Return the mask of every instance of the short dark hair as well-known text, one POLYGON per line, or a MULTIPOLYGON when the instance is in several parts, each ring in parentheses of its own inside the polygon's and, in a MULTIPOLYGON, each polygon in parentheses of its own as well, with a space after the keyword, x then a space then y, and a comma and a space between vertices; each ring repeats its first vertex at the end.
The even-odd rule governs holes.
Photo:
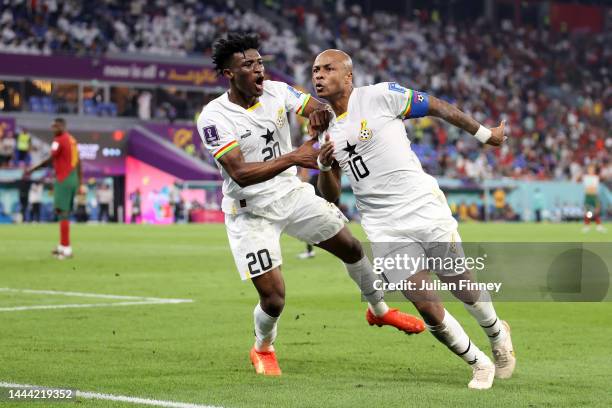
POLYGON ((64 126, 66 125, 66 122, 64 118, 58 117, 54 119, 54 122, 56 122, 64 126))
POLYGON ((213 45, 213 53, 212 58, 217 74, 221 76, 223 74, 223 70, 227 68, 229 62, 234 53, 240 52, 244 52, 250 49, 258 50, 260 47, 260 39, 258 34, 252 33, 231 32, 224 38, 219 38, 213 45))

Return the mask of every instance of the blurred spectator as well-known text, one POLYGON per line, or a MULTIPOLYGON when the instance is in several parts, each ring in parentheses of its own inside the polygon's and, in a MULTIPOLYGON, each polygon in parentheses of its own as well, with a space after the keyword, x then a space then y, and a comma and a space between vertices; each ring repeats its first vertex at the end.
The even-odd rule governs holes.
POLYGON ((110 219, 110 209, 113 202, 113 193, 110 187, 107 183, 103 183, 96 191, 96 196, 98 203, 99 207, 98 218, 98 222, 108 222, 110 219))
POLYGON ((18 185, 19 194, 20 210, 21 222, 26 222, 27 220, 29 201, 29 195, 30 189, 32 182, 29 176, 25 175, 19 180, 18 185))
POLYGON ((79 188, 75 199, 76 203, 76 214, 75 212, 76 221, 80 223, 86 223, 88 220, 87 201, 88 187, 83 183, 79 188))
POLYGON ((181 192, 179 187, 177 183, 170 186, 169 197, 169 203, 172 210, 173 216, 173 223, 177 223, 181 220, 182 207, 182 203, 181 192))
POLYGON ((148 91, 144 91, 140 93, 137 99, 138 109, 138 115, 139 119, 144 120, 149 120, 151 117, 151 104, 152 94, 148 91))
POLYGON ((468 213, 470 218, 473 220, 480 220, 480 212, 477 203, 474 202, 470 204, 468 213))
POLYGON ((533 199, 534 199, 534 206, 535 218, 538 223, 542 221, 542 213, 545 207, 544 196, 540 189, 539 188, 535 190, 535 191, 533 199))
POLYGON ((463 201, 459 204, 458 211, 458 216, 460 221, 464 222, 469 220, 469 209, 468 205, 464 202, 463 201))
POLYGON ((132 206, 131 223, 133 224, 139 222, 140 222, 141 212, 141 194, 140 189, 137 189, 131 196, 132 206))
POLYGON ((30 222, 34 222, 38 223, 41 219, 41 208, 43 193, 44 188, 42 183, 38 182, 32 182, 29 192, 28 200, 30 204, 30 222))
POLYGON ((505 191, 501 188, 497 188, 493 194, 494 202, 494 219, 499 220, 503 219, 506 207, 506 195, 505 191))
POLYGON ((0 168, 9 167, 12 160, 15 149, 15 139, 9 134, 4 134, 0 140, 0 168))
POLYGON ((14 162, 19 167, 25 167, 29 165, 31 160, 30 152, 32 145, 32 138, 27 129, 23 128, 18 130, 16 142, 16 148, 14 162))
POLYGON ((503 220, 506 221, 520 221, 520 217, 509 204, 506 204, 504 208, 503 220))

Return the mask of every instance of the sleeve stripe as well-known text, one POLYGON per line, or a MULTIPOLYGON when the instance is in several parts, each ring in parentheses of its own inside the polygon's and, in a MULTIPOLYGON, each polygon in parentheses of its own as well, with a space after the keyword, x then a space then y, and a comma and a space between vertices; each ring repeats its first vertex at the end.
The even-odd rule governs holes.
POLYGON ((401 115, 404 118, 410 114, 410 111, 412 106, 413 92, 412 90, 408 90, 409 94, 408 96, 408 100, 405 108, 401 115))
POLYGON ((305 109, 305 108, 309 101, 311 97, 311 95, 309 94, 307 94, 305 100, 302 105, 297 111, 297 114, 302 115, 305 109))
POLYGON ((239 146, 237 142, 237 141, 234 140, 222 147, 213 154, 214 158, 217 159, 217 160, 230 151, 239 146))

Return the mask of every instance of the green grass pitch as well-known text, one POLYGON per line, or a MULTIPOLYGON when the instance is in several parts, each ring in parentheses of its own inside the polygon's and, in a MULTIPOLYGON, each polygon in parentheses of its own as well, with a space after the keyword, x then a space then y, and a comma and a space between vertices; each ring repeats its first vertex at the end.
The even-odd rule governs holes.
MULTIPOLYGON (((336 407, 479 406, 556 407, 612 406, 610 394, 612 311, 611 303, 497 303, 498 314, 511 323, 518 362, 514 378, 498 382, 488 391, 471 391, 466 388, 471 372, 467 366, 427 333, 409 337, 391 328, 369 327, 364 320, 365 306, 339 261, 319 251, 315 259, 300 261, 294 256, 303 249, 303 244, 291 238, 283 238, 284 273, 287 289, 286 307, 280 321, 276 347, 283 374, 279 379, 256 376, 247 357, 253 340, 252 311, 258 297, 250 282, 241 282, 232 260, 223 225, 192 225, 163 227, 123 225, 73 226, 72 234, 75 259, 57 262, 49 252, 57 240, 57 225, 0 227, 0 287, 152 297, 194 299, 193 303, 0 312, 0 382, 20 383, 75 388, 80 390, 229 407, 336 407)), ((529 241, 612 241, 612 234, 580 233, 581 225, 489 224, 464 224, 459 227, 464 240, 529 241)), ((27 305, 109 302, 113 300, 76 298, 0 291, 0 308, 27 305)), ((486 337, 459 303, 446 305, 463 324, 473 340, 490 354, 486 337)), ((134 404, 95 400, 80 400, 78 407, 128 407, 134 404)), ((1 406, 70 407, 64 403, 10 404, 0 401, 1 406)), ((412 304, 398 303, 399 308, 414 313, 412 304)), ((364 238, 358 225, 351 226, 358 236, 364 238)))

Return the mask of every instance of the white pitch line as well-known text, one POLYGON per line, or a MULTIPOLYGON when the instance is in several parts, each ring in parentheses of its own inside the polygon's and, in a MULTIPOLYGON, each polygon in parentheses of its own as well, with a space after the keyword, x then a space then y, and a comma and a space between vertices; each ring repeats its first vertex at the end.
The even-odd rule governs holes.
POLYGON ((110 307, 117 306, 149 305, 160 304, 168 304, 189 303, 193 301, 185 299, 183 300, 173 299, 169 301, 156 301, 126 302, 108 303, 86 304, 74 304, 52 305, 42 305, 22 306, 8 307, 0 308, 0 312, 45 309, 53 309, 76 308, 110 307))
POLYGON ((6 312, 30 310, 56 309, 73 308, 112 307, 117 306, 149 305, 156 304, 167 304, 190 303, 194 301, 191 299, 179 299, 163 298, 145 297, 99 294, 76 292, 68 292, 48 290, 14 289, 10 288, 0 288, 0 292, 6 292, 66 296, 126 300, 130 301, 109 303, 77 304, 40 305, 4 307, 0 308, 0 312, 6 312))
MULTIPOLYGON (((94 399, 115 401, 162 407, 175 408, 221 408, 216 406, 179 402, 143 398, 126 396, 83 391, 77 391, 75 396, 87 399, 94 399)), ((35 388, 48 389, 51 387, 42 387, 33 385, 9 383, 7 382, 0 382, 0 387, 5 388, 35 388)))
POLYGON ((43 294, 50 295, 69 296, 84 297, 99 298, 112 299, 135 300, 145 300, 149 301, 160 300, 164 300, 191 301, 187 299, 170 299, 150 297, 129 296, 121 295, 96 294, 92 293, 76 292, 63 291, 45 290, 20 289, 6 288, 0 288, 0 292, 13 292, 33 294, 43 294))

